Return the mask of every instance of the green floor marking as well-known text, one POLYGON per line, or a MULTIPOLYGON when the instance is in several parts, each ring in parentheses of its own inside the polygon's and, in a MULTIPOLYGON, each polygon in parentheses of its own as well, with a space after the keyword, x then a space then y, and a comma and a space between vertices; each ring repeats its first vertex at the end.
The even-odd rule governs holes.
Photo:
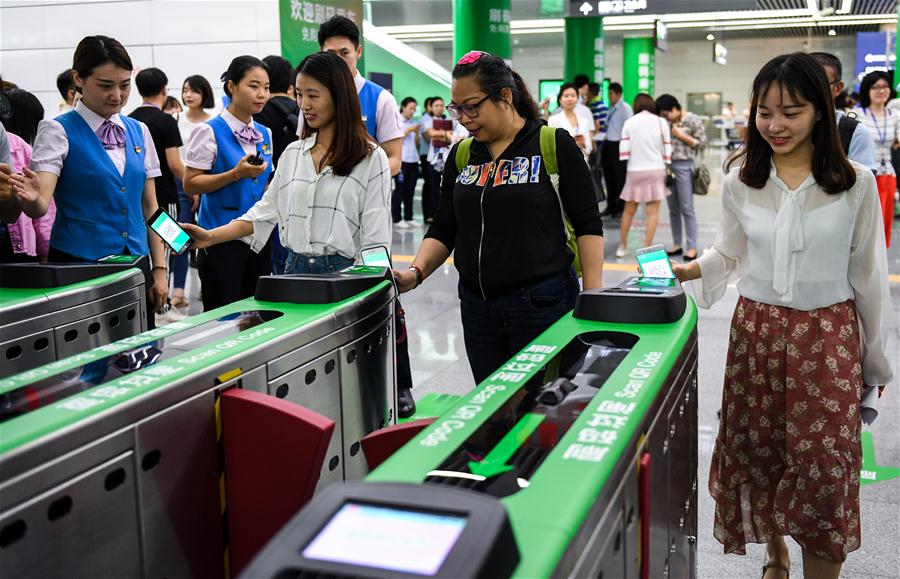
POLYGON ((900 477, 900 467, 888 466, 879 466, 876 462, 873 438, 871 432, 863 432, 861 435, 862 453, 862 467, 860 475, 860 485, 866 485, 884 481, 900 477))
POLYGON ((528 414, 518 421, 481 462, 468 462, 469 470, 474 474, 489 478, 503 473, 512 470, 513 466, 506 464, 524 442, 530 437, 533 432, 544 419, 546 415, 540 414, 528 414))

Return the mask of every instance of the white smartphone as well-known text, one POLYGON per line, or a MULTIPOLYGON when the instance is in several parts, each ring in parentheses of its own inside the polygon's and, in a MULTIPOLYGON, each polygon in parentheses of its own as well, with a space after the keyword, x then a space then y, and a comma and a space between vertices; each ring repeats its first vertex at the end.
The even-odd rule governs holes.
POLYGON ((389 250, 383 246, 377 246, 361 250, 360 255, 363 265, 370 266, 385 267, 392 268, 389 250))
POLYGON ((675 278, 669 258, 662 243, 640 249, 636 253, 636 259, 642 275, 645 277, 660 278, 675 278))

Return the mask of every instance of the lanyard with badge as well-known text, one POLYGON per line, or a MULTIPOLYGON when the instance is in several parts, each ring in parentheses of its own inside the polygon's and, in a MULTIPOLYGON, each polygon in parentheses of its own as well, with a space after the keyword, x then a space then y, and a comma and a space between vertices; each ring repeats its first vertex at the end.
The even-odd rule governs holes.
MULTIPOLYGON (((888 131, 888 118, 890 113, 889 109, 885 108, 884 121, 884 131, 879 127, 877 118, 871 109, 865 109, 867 116, 871 116, 883 151, 885 149, 888 131)), ((883 156, 880 162, 881 166, 881 173, 886 173, 886 162, 883 156)))

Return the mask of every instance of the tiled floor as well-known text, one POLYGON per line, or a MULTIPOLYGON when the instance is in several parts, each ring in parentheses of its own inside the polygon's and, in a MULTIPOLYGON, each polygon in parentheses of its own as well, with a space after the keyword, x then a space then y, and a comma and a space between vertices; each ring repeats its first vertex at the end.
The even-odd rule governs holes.
MULTIPOLYGON (((465 356, 456 287, 458 274, 451 265, 445 265, 416 290, 403 296, 410 335, 410 352, 416 398, 431 392, 463 393, 475 386, 465 356)), ((765 547, 750 545, 747 556, 725 556, 712 534, 713 504, 703 487, 708 479, 708 465, 718 425, 716 415, 720 400, 729 325, 737 294, 732 286, 723 300, 708 310, 701 310, 699 322, 700 358, 700 497, 699 522, 699 578, 719 578, 756 577, 765 558, 765 547)), ((862 548, 850 555, 844 567, 843 577, 862 578, 900 577, 900 479, 862 487, 862 548)), ((900 466, 900 397, 897 378, 881 401, 879 418, 869 430, 873 433, 879 464, 900 466)), ((721 202, 721 152, 713 152, 707 160, 714 179, 707 197, 694 197, 697 212, 699 246, 706 247, 714 240, 721 202)), ((615 285, 631 274, 634 254, 617 260, 614 255, 619 238, 618 221, 606 221, 606 265, 603 285, 615 285)), ((405 266, 415 253, 424 233, 423 229, 395 230, 392 249, 397 266, 405 266)), ((890 346, 896 375, 900 376, 900 282, 891 283, 890 346)), ((667 209, 663 207, 656 242, 671 243, 667 209)), ((889 252, 890 274, 900 274, 900 244, 895 243, 889 252)), ((794 577, 801 577, 801 558, 799 548, 790 540, 794 577)), ((642 245, 643 228, 640 220, 631 231, 629 247, 638 248, 642 245)), ((193 300, 191 311, 199 311, 199 301, 189 287, 193 300)), ((900 239, 899 219, 894 228, 894 239, 900 239)), ((192 286, 197 283, 194 271, 191 277, 192 286)))

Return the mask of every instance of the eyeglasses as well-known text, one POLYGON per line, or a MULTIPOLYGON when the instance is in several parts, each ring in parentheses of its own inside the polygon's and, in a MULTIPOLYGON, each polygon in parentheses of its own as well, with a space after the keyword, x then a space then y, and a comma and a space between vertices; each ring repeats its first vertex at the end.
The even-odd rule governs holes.
POLYGON ((474 104, 457 104, 451 103, 446 107, 451 118, 458 119, 464 114, 471 119, 474 119, 478 117, 478 109, 483 103, 493 96, 492 92, 474 104))
POLYGON ((872 86, 870 90, 881 91, 890 91, 890 86, 884 85, 875 85, 877 86, 872 86))

